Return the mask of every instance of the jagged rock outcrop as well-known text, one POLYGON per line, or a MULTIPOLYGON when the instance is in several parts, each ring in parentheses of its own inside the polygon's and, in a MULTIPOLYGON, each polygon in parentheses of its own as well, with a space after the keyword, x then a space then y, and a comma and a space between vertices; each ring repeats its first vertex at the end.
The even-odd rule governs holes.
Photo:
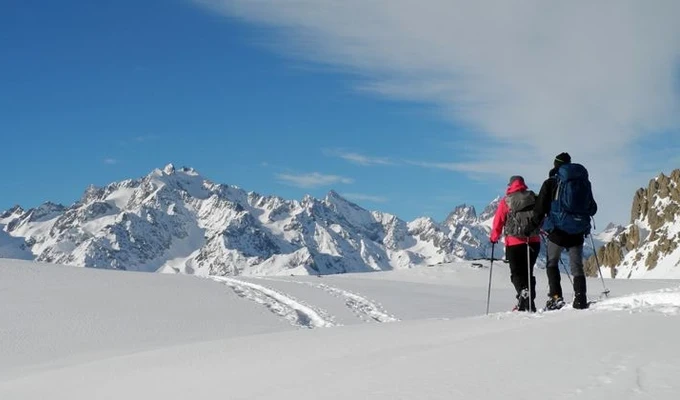
MULTIPOLYGON (((647 187, 639 189, 634 193, 630 224, 596 253, 603 268, 603 273, 608 274, 612 277, 625 278, 651 276, 666 276, 674 270, 680 271, 680 169, 676 169, 669 175, 661 174, 650 181, 647 187)), ((594 257, 587 260, 585 267, 588 275, 597 275, 597 265, 594 257)))
POLYGON ((474 207, 466 204, 462 204, 454 208, 454 209, 447 217, 444 222, 445 225, 472 224, 478 220, 476 213, 476 211, 474 207))

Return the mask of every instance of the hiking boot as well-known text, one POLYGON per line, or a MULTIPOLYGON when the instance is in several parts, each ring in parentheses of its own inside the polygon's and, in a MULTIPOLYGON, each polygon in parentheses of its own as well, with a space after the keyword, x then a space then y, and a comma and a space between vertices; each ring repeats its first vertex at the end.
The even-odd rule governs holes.
POLYGON ((545 309, 548 310, 558 310, 564 307, 565 303, 562 297, 557 295, 550 297, 550 299, 546 302, 546 306, 545 309))
POLYGON ((573 304, 573 308, 576 309, 586 309, 589 307, 589 303, 588 303, 586 294, 584 293, 576 293, 574 299, 573 304))

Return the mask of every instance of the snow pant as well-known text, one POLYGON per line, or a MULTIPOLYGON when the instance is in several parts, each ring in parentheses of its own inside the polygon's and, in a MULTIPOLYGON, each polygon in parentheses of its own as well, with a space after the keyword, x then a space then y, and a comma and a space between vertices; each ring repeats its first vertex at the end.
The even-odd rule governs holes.
MULTIPOLYGON (((546 271, 549 283, 549 297, 558 296, 563 297, 560 283, 561 277, 559 269, 559 264, 562 252, 565 248, 558 245, 549 240, 547 242, 547 260, 546 271)), ((574 293, 585 296, 586 292, 586 282, 583 264, 583 245, 568 247, 570 269, 573 277, 574 287, 574 293)))
POLYGON ((527 244, 523 244, 510 246, 506 246, 506 258, 509 263, 511 275, 511 281, 516 290, 518 297, 523 289, 528 289, 528 284, 529 280, 527 274, 529 269, 526 262, 529 262, 531 270, 531 285, 532 301, 536 296, 536 280, 533 275, 533 271, 540 249, 540 243, 529 243, 529 257, 527 257, 527 244))

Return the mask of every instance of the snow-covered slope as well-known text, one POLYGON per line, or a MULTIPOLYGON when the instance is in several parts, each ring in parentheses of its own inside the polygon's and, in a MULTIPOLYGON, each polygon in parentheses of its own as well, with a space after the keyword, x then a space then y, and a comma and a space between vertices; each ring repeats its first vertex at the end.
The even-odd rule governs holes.
POLYGON ((28 248, 37 261, 100 268, 227 276, 245 275, 324 274, 386 270, 434 264, 489 255, 488 232, 494 204, 478 218, 473 207, 458 207, 443 224, 424 217, 408 223, 390 214, 365 210, 331 190, 323 200, 307 196, 299 202, 247 192, 237 187, 212 183, 190 168, 177 169, 170 164, 140 179, 113 183, 103 188, 89 187, 78 202, 69 207, 48 203, 29 211, 16 207, 0 215, 0 245, 8 256, 26 258, 28 248))
MULTIPOLYGON (((588 259, 594 255, 594 249, 599 249, 612 241, 625 230, 625 227, 610 222, 603 230, 593 230, 592 236, 586 237, 584 244, 584 258, 588 259)), ((595 275, 596 271, 596 267, 594 264, 587 267, 588 271, 591 275, 595 275)), ((565 263, 569 263, 568 254, 564 253, 562 257, 565 263)), ((546 249, 542 249, 543 252, 546 249)))
MULTIPOLYGON (((630 224, 626 227, 613 232, 609 242, 598 251, 598 258, 604 269, 605 275, 620 278, 680 278, 680 169, 674 171, 668 176, 661 174, 650 182, 646 189, 640 188, 634 196, 630 224)), ((595 259, 590 258, 586 266, 593 272, 596 268, 595 259)))
POLYGON ((33 255, 30 251, 27 244, 23 239, 12 237, 4 231, 0 230, 0 258, 21 259, 29 260, 33 258, 33 255))
POLYGON ((611 223, 606 226, 604 230, 597 232, 593 233, 593 236, 595 243, 596 248, 599 248, 615 239, 619 235, 625 230, 626 227, 612 223, 611 223))
MULTIPOLYGON (((507 268, 494 268, 490 316, 484 316, 489 268, 470 268, 469 263, 367 274, 351 274, 320 277, 216 277, 209 279, 175 275, 139 274, 66 267, 0 259, 0 398, 25 400, 184 399, 420 399, 675 399, 680 389, 680 347, 676 337, 680 322, 680 289, 675 281, 629 280, 607 281, 613 296, 584 311, 570 309, 534 315, 506 312, 514 300, 507 268)), ((539 297, 545 296, 545 275, 538 274, 539 297)), ((590 288, 600 281, 589 280, 590 288)))

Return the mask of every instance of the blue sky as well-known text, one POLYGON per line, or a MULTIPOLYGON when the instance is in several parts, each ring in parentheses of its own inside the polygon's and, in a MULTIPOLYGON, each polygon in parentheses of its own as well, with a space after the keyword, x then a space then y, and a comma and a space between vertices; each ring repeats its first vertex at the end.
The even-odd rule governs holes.
POLYGON ((409 1, 339 2, 301 0, 294 3, 266 1, 161 0, 101 2, 77 1, 43 2, 14 0, 0 14, 1 77, 0 104, 4 175, 0 182, 0 210, 19 204, 27 208, 48 200, 71 204, 88 185, 139 177, 170 162, 193 167, 210 180, 264 193, 299 199, 307 193, 320 197, 333 188, 367 208, 388 211, 408 220, 426 214, 442 220, 455 205, 465 202, 482 207, 503 191, 508 175, 524 174, 537 191, 554 155, 566 150, 591 169, 604 220, 626 221, 634 189, 661 171, 680 166, 678 118, 678 31, 672 19, 665 19, 673 2, 645 11, 658 18, 650 22, 636 20, 639 11, 633 3, 619 13, 593 7, 591 19, 574 10, 545 9, 532 18, 519 7, 516 23, 462 3, 450 20, 439 20, 452 3, 435 0, 425 2, 430 6, 410 10, 409 1), (568 29, 550 22, 556 18, 578 21, 591 37, 573 38, 568 29), (469 28, 459 17, 486 29, 473 39, 455 30, 469 28), (540 34, 514 29, 529 17, 540 34), (611 15, 610 33, 600 35, 601 15, 611 15), (647 34, 646 23, 667 28, 647 34), (638 37, 639 47, 630 47, 628 36, 638 37), (555 30, 544 35, 544 24, 555 30))

